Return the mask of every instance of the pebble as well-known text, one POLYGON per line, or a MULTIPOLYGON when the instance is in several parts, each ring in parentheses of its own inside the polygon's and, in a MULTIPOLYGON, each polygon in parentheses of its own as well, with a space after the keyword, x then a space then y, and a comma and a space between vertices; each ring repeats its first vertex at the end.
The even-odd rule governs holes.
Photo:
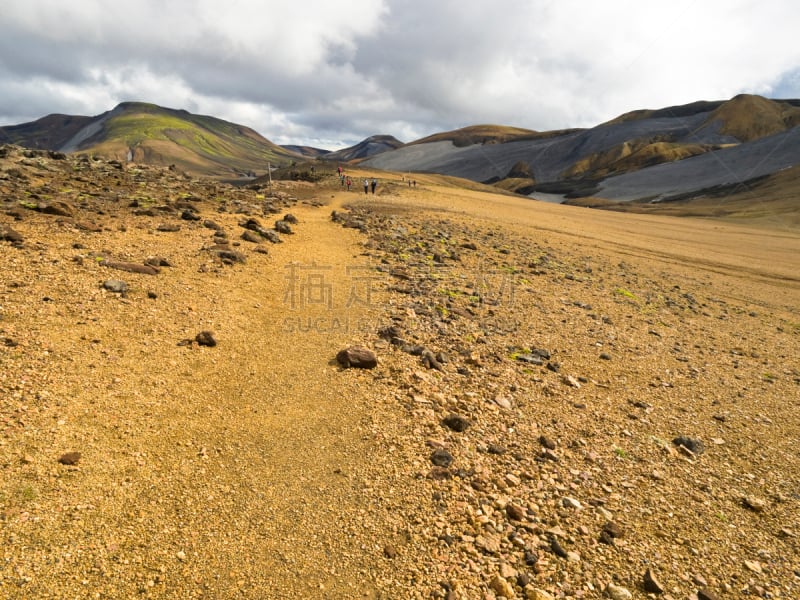
POLYGON ((547 591, 536 588, 529 586, 525 587, 525 596, 526 600, 553 600, 556 598, 547 591))
POLYGON ((195 340, 200 346, 213 347, 217 345, 217 342, 212 331, 202 331, 195 336, 195 340))
POLYGON ((757 561, 745 560, 744 562, 744 566, 753 573, 760 574, 763 572, 761 564, 757 561))
POLYGON ((613 600, 630 600, 633 598, 632 594, 629 590, 624 587, 613 584, 608 584, 606 591, 606 595, 613 600))
POLYGON ((452 430, 456 432, 463 432, 470 426, 470 422, 467 418, 457 414, 450 414, 442 420, 442 424, 452 430))
POLYGON ((82 456, 80 452, 70 452, 62 454, 59 458, 58 462, 64 465, 69 465, 67 466, 75 465, 79 462, 82 456))
POLYGON ((646 569, 643 580, 643 586, 645 590, 649 593, 660 594, 664 592, 664 588, 655 576, 652 569, 646 569))
POLYGON ((515 598, 516 596, 513 586, 505 579, 499 575, 495 575, 495 576, 490 583, 490 587, 495 593, 508 599, 515 598))
POLYGON ((103 284, 103 288, 113 293, 118 293, 122 294, 128 291, 128 286, 126 282, 121 280, 113 279, 108 279, 103 284))
POLYGON ((562 500, 562 505, 566 508, 571 508, 579 510, 583 508, 581 503, 577 500, 573 498, 569 497, 563 497, 562 500))

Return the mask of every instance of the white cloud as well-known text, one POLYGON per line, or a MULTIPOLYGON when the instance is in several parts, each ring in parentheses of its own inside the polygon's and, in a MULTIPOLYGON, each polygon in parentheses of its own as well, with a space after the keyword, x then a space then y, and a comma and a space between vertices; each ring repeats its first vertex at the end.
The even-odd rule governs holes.
POLYGON ((479 0, 351 0, 306 2, 185 0, 112 3, 96 0, 66 3, 60 0, 5 0, 0 25, 0 123, 18 123, 53 112, 100 114, 122 100, 142 100, 217 116, 246 124, 274 141, 303 143, 312 139, 350 144, 374 133, 389 133, 407 141, 440 130, 485 122, 543 129, 593 125, 635 108, 655 108, 702 99, 723 99, 744 91, 765 94, 798 90, 796 74, 800 68, 800 47, 795 42, 800 5, 783 0, 680 0, 647 2, 620 0, 598 3, 574 0, 498 0, 490 4, 479 0))

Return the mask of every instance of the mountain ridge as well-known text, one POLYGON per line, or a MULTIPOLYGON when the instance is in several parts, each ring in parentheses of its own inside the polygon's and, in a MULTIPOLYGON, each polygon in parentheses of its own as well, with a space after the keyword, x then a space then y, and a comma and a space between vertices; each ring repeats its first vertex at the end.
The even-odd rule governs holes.
POLYGON ((437 133, 404 144, 390 135, 373 135, 350 147, 333 152, 309 147, 276 145, 251 128, 212 117, 142 102, 123 102, 107 112, 91 117, 52 114, 26 124, 0 127, 0 142, 65 152, 84 152, 118 160, 177 167, 188 173, 227 178, 264 175, 269 165, 293 168, 299 162, 332 161, 397 172, 436 173, 488 184, 534 198, 570 200, 590 197, 623 202, 660 202, 702 194, 707 190, 731 189, 752 179, 769 176, 800 163, 800 137, 792 133, 800 122, 800 100, 776 100, 742 93, 728 100, 700 100, 683 105, 630 111, 594 127, 539 131, 504 125, 483 124, 437 133))

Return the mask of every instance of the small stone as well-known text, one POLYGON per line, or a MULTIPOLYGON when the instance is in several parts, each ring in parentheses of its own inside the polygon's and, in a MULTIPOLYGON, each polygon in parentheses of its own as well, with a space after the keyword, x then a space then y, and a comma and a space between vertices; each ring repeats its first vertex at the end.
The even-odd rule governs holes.
POLYGON ((701 439, 684 436, 678 436, 672 440, 674 445, 688 449, 691 453, 698 456, 704 452, 705 448, 704 444, 701 439))
POLYGON ((649 593, 660 594, 664 592, 664 589, 660 582, 657 580, 654 574, 651 569, 647 569, 644 575, 643 584, 645 590, 649 593))
POLYGON ((745 560, 744 563, 745 567, 752 572, 760 575, 763 571, 760 562, 756 561, 745 560))
POLYGON ((505 579, 499 575, 495 575, 495 576, 490 583, 490 587, 497 595, 502 596, 508 599, 515 598, 516 596, 513 586, 505 579))
POLYGON ((613 600, 631 600, 633 597, 630 591, 624 587, 609 583, 606 589, 606 595, 613 600))
POLYGON ((212 331, 202 331, 195 336, 195 341, 201 346, 213 347, 217 345, 217 342, 212 331))
POLYGON ((624 537, 624 531, 620 525, 614 522, 610 521, 603 526, 602 531, 610 537, 615 539, 619 539, 624 537))
POLYGON ((539 443, 545 448, 551 450, 556 450, 556 442, 550 438, 543 435, 539 436, 539 443))
POLYGON ((697 593, 698 600, 719 600, 718 596, 706 589, 700 589, 697 593))
POLYGON ((504 409, 509 410, 512 408, 512 403, 510 399, 506 397, 502 396, 497 396, 494 400, 495 404, 504 409))
POLYGON ((517 521, 523 521, 526 517, 526 513, 525 509, 519 506, 512 503, 506 504, 506 513, 509 519, 517 521))
POLYGON ((548 592, 538 588, 534 588, 530 586, 525 588, 525 596, 526 600, 554 600, 554 596, 548 592))
POLYGON ((371 369, 377 367, 377 355, 372 351, 363 347, 350 347, 340 351, 336 357, 337 362, 345 368, 352 368, 371 369))
POLYGON ((442 420, 442 424, 452 430, 458 432, 462 432, 466 430, 469 426, 470 422, 467 418, 460 415, 454 414, 450 414, 442 420))
POLYGON ((562 378, 562 382, 574 388, 579 389, 581 386, 580 382, 572 375, 566 375, 562 378))
POLYGON ((59 457, 58 462, 64 465, 76 465, 80 460, 82 456, 80 452, 69 452, 64 454, 59 457))
POLYGON ((612 358, 610 354, 606 353, 601 353, 599 356, 600 359, 609 361, 613 359, 612 358))
POLYGON ((754 496, 748 496, 743 499, 743 505, 755 512, 763 512, 766 507, 766 502, 762 499, 758 498, 754 496))
POLYGON ((452 463, 454 459, 452 455, 446 450, 442 448, 439 448, 432 453, 430 459, 433 464, 437 466, 444 467, 449 467, 452 463))
POLYGON ((501 543, 499 538, 494 536, 478 536, 475 541, 475 542, 478 547, 491 554, 499 554, 501 550, 501 543))
POLYGON ((126 292, 128 288, 127 283, 121 280, 110 279, 103 282, 103 288, 113 293, 119 293, 121 294, 126 292))
POLYGON ((385 557, 390 559, 394 559, 397 555, 397 552, 395 547, 391 544, 388 544, 384 546, 383 552, 385 557))
POLYGON ((180 551, 178 551, 176 555, 177 559, 181 561, 185 561, 187 557, 186 553, 182 550, 180 551))
POLYGON ((573 498, 569 497, 563 497, 562 500, 562 505, 566 508, 571 508, 580 510, 582 507, 581 503, 577 500, 573 498))
POLYGON ((562 558, 567 558, 568 554, 566 550, 561 545, 555 537, 550 540, 550 547, 553 553, 562 558))

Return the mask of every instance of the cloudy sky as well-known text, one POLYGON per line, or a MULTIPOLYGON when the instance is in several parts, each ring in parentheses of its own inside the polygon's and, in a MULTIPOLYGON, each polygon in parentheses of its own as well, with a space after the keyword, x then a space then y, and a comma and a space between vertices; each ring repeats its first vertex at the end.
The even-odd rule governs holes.
POLYGON ((150 0, 3 0, 0 10, 0 125, 24 123, 51 113, 97 115, 126 100, 138 100, 215 116, 249 126, 274 142, 305 144, 331 149, 348 146, 372 134, 391 134, 403 141, 472 124, 495 123, 541 130, 595 125, 635 108, 656 108, 703 99, 724 99, 746 91, 771 97, 800 98, 800 4, 795 0, 450 0, 150 0))

